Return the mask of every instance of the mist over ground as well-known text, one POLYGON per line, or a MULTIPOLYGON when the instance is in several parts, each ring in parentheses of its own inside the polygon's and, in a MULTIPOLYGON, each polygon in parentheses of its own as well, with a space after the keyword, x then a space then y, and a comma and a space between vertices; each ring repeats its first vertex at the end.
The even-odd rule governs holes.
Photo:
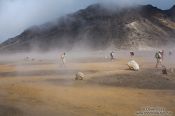
MULTIPOLYGON (((61 56, 65 51, 66 55, 66 60, 67 64, 74 62, 93 62, 93 60, 96 62, 110 62, 110 53, 113 52, 114 52, 114 56, 116 60, 120 61, 121 60, 126 60, 126 64, 127 66, 127 62, 134 58, 137 61, 139 59, 145 60, 143 61, 147 62, 156 63, 155 54, 157 52, 161 50, 163 50, 165 51, 164 55, 164 59, 163 64, 164 65, 168 68, 174 67, 175 63, 174 59, 175 55, 175 49, 163 48, 165 49, 160 49, 140 50, 120 50, 110 49, 94 51, 87 49, 82 49, 76 50, 78 49, 67 50, 61 49, 63 50, 55 50, 48 52, 41 52, 33 51, 26 53, 22 53, 8 54, 0 55, 0 64, 6 64, 6 63, 10 65, 12 64, 21 65, 28 63, 41 63, 51 62, 54 64, 58 64, 58 67, 61 62, 61 56), (133 51, 134 51, 135 55, 133 58, 130 57, 130 52, 133 51), (169 52, 173 53, 170 56, 169 52)), ((143 68, 143 66, 146 64, 141 64, 143 68)))

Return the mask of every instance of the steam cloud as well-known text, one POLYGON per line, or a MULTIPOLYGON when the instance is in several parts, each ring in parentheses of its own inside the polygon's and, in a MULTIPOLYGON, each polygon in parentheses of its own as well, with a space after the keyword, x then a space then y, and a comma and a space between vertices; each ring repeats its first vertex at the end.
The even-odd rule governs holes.
POLYGON ((98 3, 102 3, 106 4, 113 3, 123 6, 129 5, 144 4, 151 4, 160 8, 165 9, 170 8, 175 2, 174 0, 0 0, 0 42, 1 42, 11 37, 13 37, 19 34, 27 28, 33 25, 39 25, 41 24, 55 19, 66 14, 74 12, 87 6, 91 4, 98 3))

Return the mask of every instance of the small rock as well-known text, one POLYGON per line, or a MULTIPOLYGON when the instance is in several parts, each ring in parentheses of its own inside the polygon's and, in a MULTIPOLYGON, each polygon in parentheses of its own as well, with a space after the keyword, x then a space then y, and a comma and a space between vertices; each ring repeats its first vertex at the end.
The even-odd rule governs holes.
POLYGON ((78 72, 76 75, 75 80, 83 80, 85 78, 85 74, 81 72, 78 72))
POLYGON ((167 75, 167 73, 168 75, 167 70, 165 66, 162 70, 162 74, 167 75))

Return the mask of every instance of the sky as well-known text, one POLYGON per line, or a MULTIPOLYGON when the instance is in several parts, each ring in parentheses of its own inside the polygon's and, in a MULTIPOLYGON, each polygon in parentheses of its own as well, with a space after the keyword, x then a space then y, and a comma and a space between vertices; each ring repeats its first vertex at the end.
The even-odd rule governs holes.
POLYGON ((34 25, 40 25, 46 22, 54 20, 62 16, 75 12, 80 9, 86 8, 88 5, 96 3, 113 4, 115 4, 123 6, 131 5, 144 4, 152 4, 152 5, 162 9, 168 9, 174 5, 175 5, 175 0, 0 0, 0 42, 2 42, 8 39, 16 36, 23 32, 26 29, 34 25))

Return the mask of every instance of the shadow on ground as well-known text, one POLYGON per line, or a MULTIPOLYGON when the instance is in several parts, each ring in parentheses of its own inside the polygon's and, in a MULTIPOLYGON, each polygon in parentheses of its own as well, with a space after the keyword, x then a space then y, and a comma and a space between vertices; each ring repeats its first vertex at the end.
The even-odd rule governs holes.
POLYGON ((94 73, 98 71, 95 70, 38 70, 34 71, 30 71, 20 72, 16 71, 12 72, 0 72, 0 77, 16 77, 20 76, 24 77, 35 76, 54 76, 69 75, 74 75, 78 72, 82 71, 86 73, 94 73))
POLYGON ((19 109, 14 107, 2 105, 0 105, 0 116, 23 116, 23 112, 19 109))
POLYGON ((175 90, 175 74, 163 75, 161 74, 161 70, 153 69, 147 69, 149 70, 135 72, 131 72, 126 74, 116 74, 103 77, 95 77, 88 80, 89 85, 90 83, 102 85, 108 86, 123 87, 135 88, 144 89, 151 89, 168 90, 175 90))

